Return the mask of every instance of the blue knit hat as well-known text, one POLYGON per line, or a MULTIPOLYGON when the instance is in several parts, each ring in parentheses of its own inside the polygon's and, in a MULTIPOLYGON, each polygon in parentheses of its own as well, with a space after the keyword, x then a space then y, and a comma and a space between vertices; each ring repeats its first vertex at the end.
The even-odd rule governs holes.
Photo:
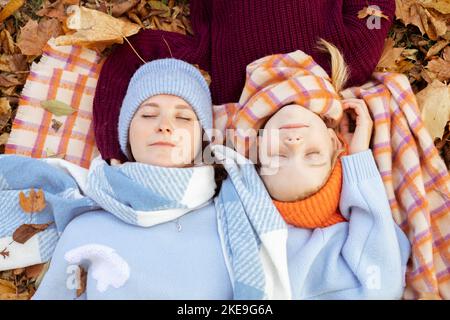
POLYGON ((212 100, 208 84, 198 69, 186 62, 177 59, 170 58, 166 59, 159 59, 142 65, 134 74, 130 81, 120 112, 118 128, 119 142, 122 152, 131 160, 131 155, 128 149, 128 137, 130 125, 135 113, 141 104, 150 97, 161 94, 175 95, 185 100, 194 110, 198 118, 203 129, 208 130, 213 128, 212 100))

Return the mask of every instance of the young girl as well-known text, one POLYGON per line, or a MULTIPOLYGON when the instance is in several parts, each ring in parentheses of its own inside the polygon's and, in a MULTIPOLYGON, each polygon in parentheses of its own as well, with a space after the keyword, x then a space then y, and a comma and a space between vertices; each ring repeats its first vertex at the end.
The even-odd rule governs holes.
MULTIPOLYGON (((364 102, 359 100, 342 101, 338 93, 345 82, 346 70, 343 58, 335 47, 326 42, 322 42, 332 54, 333 75, 331 79, 321 67, 315 63, 311 57, 300 51, 265 57, 248 65, 246 85, 238 104, 225 106, 234 117, 228 125, 235 130, 230 136, 237 151, 249 157, 258 156, 259 173, 279 213, 288 224, 287 254, 293 299, 400 299, 403 291, 405 271, 410 251, 410 245, 405 235, 393 220, 384 186, 369 146, 372 130, 372 121, 364 102), (353 115, 356 121, 355 131, 348 130, 348 118, 341 123, 343 139, 329 126, 338 124, 343 115, 343 110, 353 115)), ((224 124, 219 118, 215 124, 224 124)))
POLYGON ((86 213, 72 221, 64 231, 58 243, 48 271, 35 295, 34 299, 75 299, 81 284, 79 278, 81 267, 87 272, 85 291, 81 298, 90 299, 232 299, 233 293, 217 229, 216 209, 213 200, 216 191, 215 170, 213 166, 194 162, 202 152, 202 130, 212 128, 212 112, 209 88, 199 71, 188 63, 174 59, 163 59, 148 63, 139 68, 131 80, 126 97, 123 102, 119 120, 120 146, 130 161, 118 166, 110 166, 101 159, 94 160, 88 175, 88 196, 101 206, 103 210, 86 213))

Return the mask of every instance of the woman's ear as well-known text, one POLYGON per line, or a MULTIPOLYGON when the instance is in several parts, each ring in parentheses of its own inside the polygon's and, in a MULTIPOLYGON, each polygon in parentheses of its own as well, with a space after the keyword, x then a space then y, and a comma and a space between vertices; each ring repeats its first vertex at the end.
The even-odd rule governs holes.
POLYGON ((336 151, 344 148, 344 144, 343 143, 339 138, 334 129, 328 128, 328 131, 330 135, 332 142, 333 146, 333 150, 336 151))

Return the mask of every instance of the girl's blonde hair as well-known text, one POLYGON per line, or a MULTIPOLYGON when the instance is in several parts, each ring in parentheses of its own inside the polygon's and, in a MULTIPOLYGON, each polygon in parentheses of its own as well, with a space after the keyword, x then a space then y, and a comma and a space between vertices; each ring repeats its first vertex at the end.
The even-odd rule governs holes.
POLYGON ((338 93, 343 90, 349 76, 349 70, 348 66, 345 61, 343 55, 337 47, 331 43, 327 41, 322 38, 320 38, 318 42, 318 47, 322 52, 326 52, 330 54, 331 58, 331 81, 333 85, 338 93))

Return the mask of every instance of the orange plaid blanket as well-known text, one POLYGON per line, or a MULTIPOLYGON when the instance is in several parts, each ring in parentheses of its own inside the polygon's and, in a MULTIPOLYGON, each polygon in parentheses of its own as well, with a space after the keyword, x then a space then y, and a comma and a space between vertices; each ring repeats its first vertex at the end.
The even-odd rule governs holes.
POLYGON ((87 169, 91 161, 98 153, 95 143, 92 121, 92 109, 95 90, 102 62, 99 55, 94 51, 76 46, 56 46, 53 38, 47 43, 39 63, 33 63, 28 77, 19 100, 19 105, 8 142, 5 147, 5 154, 18 154, 38 158, 54 156, 58 156, 87 169), (57 116, 41 107, 41 101, 56 100, 65 103, 77 111, 67 116, 57 116))
POLYGON ((341 93, 344 98, 359 98, 364 100, 368 106, 374 119, 374 132, 372 149, 388 195, 393 216, 396 222, 407 234, 412 245, 412 254, 406 275, 407 287, 404 294, 404 299, 450 299, 450 178, 449 173, 421 119, 415 96, 406 77, 395 73, 373 73, 374 80, 360 87, 349 88, 341 93))

